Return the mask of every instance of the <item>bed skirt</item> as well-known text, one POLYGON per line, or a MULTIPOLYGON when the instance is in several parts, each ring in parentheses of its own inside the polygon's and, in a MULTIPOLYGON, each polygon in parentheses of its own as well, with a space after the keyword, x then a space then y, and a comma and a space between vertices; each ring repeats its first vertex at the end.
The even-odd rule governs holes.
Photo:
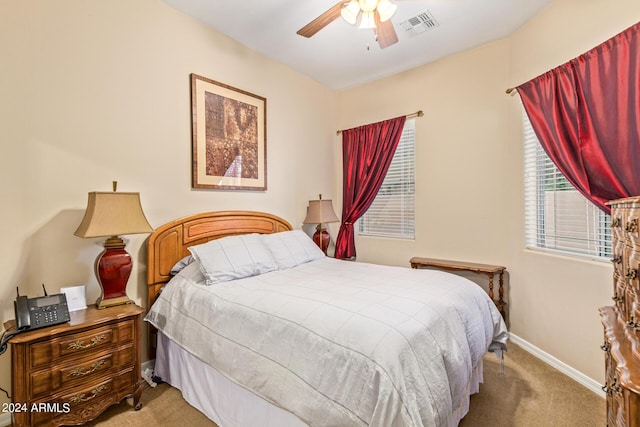
POLYGON ((216 423, 220 427, 253 427, 257 426, 270 427, 303 427, 308 426, 292 414, 270 403, 228 379, 213 367, 207 365, 191 354, 187 352, 164 335, 159 331, 158 336, 155 369, 155 375, 172 386, 180 390, 184 399, 190 404, 216 423))

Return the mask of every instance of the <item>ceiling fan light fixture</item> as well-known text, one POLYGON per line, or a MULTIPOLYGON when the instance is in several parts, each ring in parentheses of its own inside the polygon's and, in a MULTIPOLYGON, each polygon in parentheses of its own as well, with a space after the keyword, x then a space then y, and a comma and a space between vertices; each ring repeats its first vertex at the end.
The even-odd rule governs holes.
POLYGON ((381 22, 384 22, 391 18, 395 13, 397 9, 397 4, 392 3, 388 0, 379 0, 377 7, 377 9, 381 22))
POLYGON ((367 12, 371 12, 375 11, 378 6, 379 0, 358 0, 359 6, 359 8, 363 13, 367 12))
POLYGON ((359 29, 372 29, 376 28, 375 17, 375 13, 376 12, 372 11, 366 12, 364 10, 361 14, 359 29))
POLYGON ((357 21, 358 15, 360 11, 358 0, 351 0, 349 3, 342 7, 341 12, 340 12, 343 19, 351 25, 355 25, 357 21))

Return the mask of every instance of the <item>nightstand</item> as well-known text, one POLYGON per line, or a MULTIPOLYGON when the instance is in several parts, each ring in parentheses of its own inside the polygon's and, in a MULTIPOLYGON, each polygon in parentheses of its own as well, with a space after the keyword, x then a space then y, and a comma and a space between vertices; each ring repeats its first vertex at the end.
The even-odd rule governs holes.
MULTIPOLYGON (((80 424, 93 419, 110 406, 128 397, 133 397, 134 409, 141 409, 140 398, 143 386, 141 375, 141 319, 144 310, 136 305, 128 304, 98 310, 93 306, 71 313, 69 323, 21 333, 10 339, 12 363, 12 394, 14 422, 17 426, 47 425, 52 426, 80 424)), ((5 323, 5 328, 12 326, 13 320, 5 323)))

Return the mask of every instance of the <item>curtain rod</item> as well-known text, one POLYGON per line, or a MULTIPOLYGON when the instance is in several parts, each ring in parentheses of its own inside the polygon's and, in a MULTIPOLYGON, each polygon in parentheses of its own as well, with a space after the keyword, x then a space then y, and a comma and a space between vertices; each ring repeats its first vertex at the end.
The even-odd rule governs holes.
MULTIPOLYGON (((424 116, 424 112, 421 110, 417 110, 419 111, 409 114, 408 114, 404 117, 409 118, 416 117, 420 117, 424 116)), ((338 135, 342 133, 344 131, 342 130, 337 130, 336 133, 336 135, 338 135)))

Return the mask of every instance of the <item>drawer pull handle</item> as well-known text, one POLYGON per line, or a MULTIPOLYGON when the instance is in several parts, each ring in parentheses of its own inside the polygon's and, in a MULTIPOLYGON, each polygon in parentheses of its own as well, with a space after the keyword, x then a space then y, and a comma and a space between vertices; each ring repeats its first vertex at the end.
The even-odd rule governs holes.
POLYGON ((617 383, 617 377, 616 378, 615 376, 610 384, 604 383, 606 384, 600 388, 608 395, 611 395, 619 389, 620 389, 620 393, 621 391, 620 387, 617 383))
POLYGON ((88 401, 93 399, 99 395, 102 392, 107 389, 106 385, 102 385, 95 389, 94 389, 88 397, 84 397, 87 395, 83 393, 77 396, 72 397, 69 401, 70 404, 75 403, 87 402, 88 401))
POLYGON ((638 273, 637 269, 630 269, 625 275, 626 278, 632 280, 636 279, 637 277, 637 273, 638 273))
POLYGON ((626 232, 635 232, 637 229, 637 224, 638 226, 637 219, 635 218, 633 218, 626 224, 625 229, 626 232))
POLYGON ((619 385, 614 385, 616 386, 612 387, 612 392, 616 394, 617 395, 622 395, 622 387, 619 385))
POLYGON ((624 295, 614 295, 612 298, 613 301, 618 302, 623 302, 624 300, 624 295))
POLYGON ((611 226, 612 228, 616 228, 621 227, 621 218, 619 217, 617 217, 612 219, 611 226))
POLYGON ((623 256, 617 255, 613 257, 611 261, 615 264, 619 264, 622 263, 622 257, 623 256))
POLYGON ((69 344, 68 349, 72 349, 77 350, 89 348, 94 346, 98 344, 103 341, 106 337, 105 335, 99 335, 101 336, 94 337, 92 338, 90 343, 85 345, 83 341, 78 341, 69 344))
POLYGON ((600 346, 600 349, 604 351, 604 352, 608 352, 610 350, 610 346, 608 342, 605 342, 604 344, 600 346))
POLYGON ((87 370, 83 368, 81 368, 75 369, 69 372, 69 376, 84 376, 92 373, 96 371, 105 365, 105 360, 100 360, 92 365, 91 369, 87 370))
POLYGON ((612 382, 610 386, 608 387, 607 394, 611 394, 616 393, 617 395, 621 395, 622 393, 622 388, 618 383, 618 378, 614 377, 612 382))
POLYGON ((630 319, 627 323, 628 326, 633 329, 636 330, 640 329, 640 323, 636 322, 633 315, 632 316, 631 314, 630 319))

